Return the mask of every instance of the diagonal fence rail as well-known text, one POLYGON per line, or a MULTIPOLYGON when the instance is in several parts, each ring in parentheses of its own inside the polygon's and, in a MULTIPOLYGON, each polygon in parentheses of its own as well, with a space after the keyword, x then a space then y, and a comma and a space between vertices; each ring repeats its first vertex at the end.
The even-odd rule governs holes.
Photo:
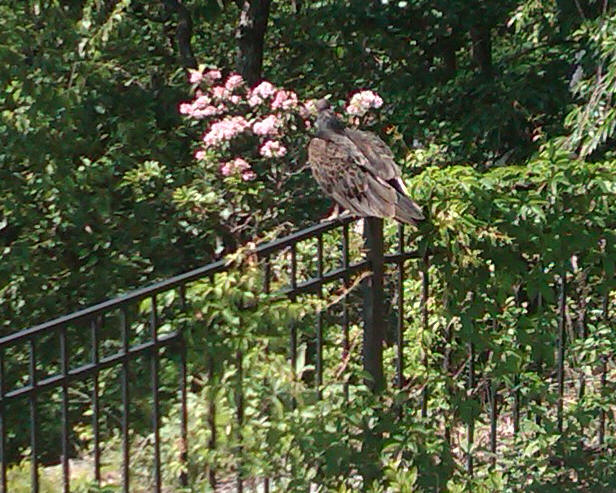
MULTIPOLYGON (((151 461, 151 491, 162 491, 170 486, 161 449, 160 429, 172 405, 179 407, 177 459, 183 466, 171 483, 186 488, 191 482, 189 463, 189 365, 185 327, 187 316, 187 291, 195 282, 212 281, 232 268, 228 261, 222 260, 0 339, 0 483, 3 492, 11 491, 8 471, 23 455, 29 464, 31 491, 43 491, 40 476, 44 465, 58 462, 63 492, 71 490, 71 457, 77 456, 75 427, 87 428, 92 482, 98 487, 112 480, 125 491, 138 490, 131 481, 132 465, 137 459, 134 438, 137 433, 148 434, 143 444, 151 461), (106 468, 106 438, 117 434, 121 468, 111 479, 106 468), (59 448, 59 455, 48 451, 59 448)), ((348 218, 314 226, 274 241, 259 245, 250 253, 258 259, 264 293, 276 292, 294 301, 305 295, 323 296, 323 287, 339 283, 347 295, 353 278, 363 273, 361 310, 353 312, 345 296, 340 304, 339 325, 342 332, 341 360, 348 359, 352 349, 349 336, 352 324, 363 326, 362 358, 368 386, 377 393, 391 385, 412 395, 413 385, 418 388, 417 419, 433 419, 451 445, 463 442, 461 429, 430 413, 430 400, 434 381, 405 374, 405 323, 409 317, 405 290, 409 260, 421 275, 418 325, 426 334, 430 329, 430 260, 430 254, 407 249, 404 228, 399 226, 395 245, 385 246, 382 221, 370 218, 365 221, 365 245, 352 256, 354 220, 348 218), (394 368, 383 368, 383 342, 388 338, 395 349, 394 368), (389 311, 395 320, 392 337, 387 335, 389 311), (311 256, 310 267, 303 266, 311 256)), ((463 421, 466 442, 457 456, 471 476, 479 459, 497 465, 502 428, 498 421, 509 417, 514 435, 521 436, 521 415, 525 402, 530 416, 534 411, 522 394, 523 384, 515 375, 512 385, 497 381, 481 369, 486 355, 478 354, 472 340, 465 345, 465 366, 455 369, 446 350, 440 371, 458 382, 466 374, 466 397, 482 409, 463 421), (477 426, 487 422, 487 443, 480 451, 477 426)), ((242 351, 238 349, 235 368, 239 381, 235 397, 235 418, 239 431, 234 487, 239 492, 247 486, 266 492, 273 488, 274 477, 245 478, 240 467, 243 454, 241 428, 248 420, 241 380, 253 378, 244 372, 242 351)), ((567 296, 566 273, 562 274, 560 287, 557 354, 553 376, 557 385, 555 417, 558 433, 564 433, 566 339, 565 326, 567 296)), ((320 399, 324 383, 325 311, 319 311, 314 318, 314 341, 308 355, 314 361, 314 382, 320 399)), ((208 404, 209 450, 218 449, 217 401, 213 396, 208 404)), ((288 329, 288 363, 294 371, 298 365, 298 346, 302 336, 293 322, 288 329)), ((598 444, 605 443, 609 412, 601 406, 597 420, 598 444)), ((229 477, 220 477, 213 460, 208 467, 209 485, 214 489, 229 482, 229 477)), ((607 389, 610 358, 603 353, 600 357, 600 388, 607 389)), ((215 355, 209 359, 209 377, 217 371, 215 355)), ((423 364, 426 369, 433 365, 426 349, 423 364)), ((445 331, 445 343, 451 346, 454 335, 445 331)), ((609 305, 607 294, 602 316, 606 318, 609 305)), ((399 417, 407 411, 399 406, 395 407, 399 417)), ((344 383, 347 397, 350 383, 344 383)))

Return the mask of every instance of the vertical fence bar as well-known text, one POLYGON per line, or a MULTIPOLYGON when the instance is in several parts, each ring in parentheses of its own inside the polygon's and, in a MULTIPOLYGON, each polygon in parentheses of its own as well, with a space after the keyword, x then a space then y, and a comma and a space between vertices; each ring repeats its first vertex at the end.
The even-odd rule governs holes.
POLYGON ((490 440, 491 462, 491 466, 493 469, 496 465, 497 441, 497 418, 498 414, 497 405, 497 392, 496 387, 491 377, 488 381, 488 388, 490 407, 490 440))
MULTIPOLYGON (((296 295, 295 291, 297 287, 297 252, 296 243, 291 244, 291 253, 290 280, 292 292, 290 297, 293 302, 296 300, 296 295)), ((292 372, 294 378, 296 377, 297 361, 297 329, 296 325, 292 320, 290 330, 290 356, 292 372)), ((294 397, 292 400, 292 407, 296 408, 296 401, 294 397)))
MULTIPOLYGON (((180 412, 181 416, 180 431, 181 440, 180 447, 180 461, 182 468, 180 475, 180 483, 182 487, 188 487, 188 418, 187 395, 187 353, 186 343, 184 335, 184 325, 183 323, 181 328, 180 349, 180 373, 179 377, 180 393, 180 412)), ((186 315, 186 287, 183 283, 179 288, 180 300, 180 309, 183 315, 186 315)))
POLYGON ((5 391, 5 376, 4 353, 4 348, 0 348, 0 488, 2 493, 8 493, 7 486, 7 465, 6 442, 6 422, 5 413, 6 413, 4 401, 5 391))
POLYGON ((37 393, 36 388, 37 384, 36 367, 36 350, 34 338, 30 338, 29 343, 29 373, 30 383, 33 389, 29 399, 30 415, 30 431, 31 453, 31 487, 32 493, 38 493, 39 489, 38 458, 38 447, 37 432, 38 424, 37 401, 37 393))
POLYGON ((513 419, 513 431, 514 437, 518 435, 520 426, 520 392, 519 388, 520 384, 520 378, 517 372, 514 377, 514 390, 512 415, 513 419))
POLYGON ((382 355, 383 351, 384 329, 384 288, 383 223, 382 219, 369 217, 364 219, 364 233, 368 259, 372 270, 371 276, 363 280, 364 294, 364 324, 363 357, 364 369, 371 378, 367 384, 374 392, 380 392, 385 386, 382 355))
MULTIPOLYGON (((215 450, 217 446, 216 414, 215 388, 215 384, 214 380, 215 376, 215 363, 214 356, 210 353, 209 358, 208 378, 210 386, 210 390, 208 412, 208 424, 210 431, 210 437, 208 447, 211 450, 215 450)), ((216 475, 215 464, 211 463, 208 468, 208 478, 210 486, 215 492, 217 483, 216 475)))
POLYGON ((100 486, 101 478, 100 469, 100 450, 99 405, 99 330, 102 318, 98 316, 90 321, 91 341, 91 354, 92 364, 94 368, 92 394, 92 418, 93 440, 94 470, 94 476, 97 486, 100 486))
POLYGON ((69 364, 68 363, 68 354, 66 326, 60 327, 60 347, 61 369, 63 378, 62 389, 62 425, 61 429, 62 451, 62 470, 63 492, 66 493, 70 492, 69 449, 69 414, 68 383, 67 381, 69 364))
MULTIPOLYGON (((474 344, 470 341, 468 348, 468 399, 474 399, 475 381, 475 370, 474 361, 475 357, 474 344)), ((467 430, 467 445, 468 449, 467 458, 467 473, 472 477, 474 473, 473 460, 473 455, 472 451, 474 440, 474 415, 471 415, 467 430)))
MULTIPOLYGON (((344 296, 342 303, 342 318, 341 322, 343 335, 342 361, 346 362, 350 357, 349 317, 348 294, 344 296)), ((343 284, 345 292, 349 289, 349 277, 348 273, 349 265, 349 224, 345 223, 343 226, 342 235, 342 267, 344 271, 343 284)), ((349 398, 349 386, 348 381, 345 381, 343 389, 346 402, 349 398)))
MULTIPOLYGON (((544 365, 543 358, 542 354, 538 354, 537 371, 539 375, 543 375, 544 371, 544 365)), ((537 293, 537 309, 538 313, 543 313, 543 297, 541 293, 537 293)), ((535 400, 538 409, 541 409, 542 399, 540 393, 535 400)), ((542 421, 541 414, 537 413, 535 416, 535 422, 539 427, 542 421)), ((537 435, 540 433, 537 431, 537 435)))
MULTIPOLYGON (((317 313, 316 328, 316 377, 317 395, 320 400, 322 398, 323 372, 323 315, 321 310, 317 313)), ((323 282, 323 238, 320 233, 317 237, 317 275, 320 281, 323 282)), ((319 297, 323 298, 323 288, 321 284, 319 287, 319 297)))
MULTIPOLYGON (((269 255, 264 258, 264 272, 263 289, 264 293, 269 294, 271 289, 271 264, 269 255)), ((263 490, 265 493, 269 493, 270 489, 270 480, 268 476, 263 479, 263 490)))
MULTIPOLYGON (((600 411, 600 418, 598 437, 600 447, 603 446, 605 442, 606 422, 606 413, 604 408, 602 404, 600 411)), ((607 380, 607 358, 604 354, 601 358, 601 366, 600 389, 600 395, 605 395, 605 391, 607 380)))
POLYGON ((158 336, 158 324, 156 295, 151 296, 151 315, 150 320, 151 338, 154 344, 151 356, 151 376, 152 398, 152 424, 154 440, 154 489, 157 493, 161 491, 161 481, 160 442, 160 425, 159 384, 159 359, 158 336))
MULTIPOLYGON (((599 424, 598 437, 599 445, 603 446, 605 442, 606 414, 603 403, 602 402, 599 415, 599 424)), ((601 365, 600 388, 600 396, 605 396, 605 392, 607 380, 607 357, 604 353, 601 357, 601 365)), ((602 318, 605 323, 607 323, 609 319, 609 289, 607 289, 603 299, 602 314, 602 318)))
POLYGON ((125 307, 122 307, 120 314, 122 347, 122 352, 124 357, 122 362, 121 381, 122 405, 122 419, 121 423, 122 441, 122 484, 124 493, 128 493, 130 486, 130 454, 129 419, 130 410, 129 377, 129 362, 128 358, 129 346, 129 332, 128 315, 125 307))
MULTIPOLYGON (((446 388, 450 399, 454 394, 451 383, 452 369, 452 352, 453 330, 451 320, 445 326, 446 347, 442 365, 444 374, 447 378, 446 388)), ((451 434, 452 426, 451 411, 448 416, 444 414, 444 433, 446 442, 449 447, 451 447, 451 434)), ((443 303, 448 307, 449 301, 447 295, 443 303)))
MULTIPOLYGON (((422 320, 423 334, 427 334, 429 329, 429 314, 428 310, 429 288, 429 257, 427 252, 423 255, 422 276, 421 308, 422 316, 422 320)), ((421 410, 421 415, 423 418, 427 417, 428 403, 429 394, 428 381, 426 380, 422 393, 421 410)), ((426 372, 428 372, 428 352, 425 348, 423 362, 426 372)))
POLYGON ((188 428, 187 424, 188 418, 187 393, 187 369, 186 344, 183 335, 179 343, 181 344, 180 351, 180 403, 181 409, 180 452, 179 456, 182 467, 179 478, 181 487, 188 487, 188 428))
MULTIPOLYGON (((397 347, 396 370, 396 381, 398 389, 404 388, 404 356, 403 352, 404 346, 404 275, 404 260, 401 260, 398 265, 397 286, 397 296, 398 300, 397 307, 396 345, 397 347)), ((398 252, 401 256, 405 253, 404 242, 404 225, 399 222, 398 229, 398 252)), ((398 411, 400 416, 402 415, 402 406, 400 406, 398 411)))
MULTIPOLYGON (((588 326, 586 318, 587 310, 587 305, 585 289, 586 281, 585 276, 581 287, 578 302, 579 307, 577 320, 578 324, 578 329, 577 338, 585 340, 588 336, 588 326)), ((581 371, 579 377, 578 400, 580 401, 584 398, 586 387, 586 379, 584 371, 581 371)), ((580 423, 582 430, 584 427, 582 423, 580 423)))
POLYGON ((293 243, 290 248, 291 254, 290 277, 290 281, 291 289, 293 290, 292 297, 295 298, 295 291, 297 287, 297 244, 293 243))
POLYGON ((557 427, 559 434, 563 434, 563 417, 564 395, 564 361, 565 345, 566 289, 566 272, 564 266, 561 275, 559 303, 558 334, 557 365, 558 396, 557 411, 557 427))
POLYGON ((239 348, 236 353, 237 379, 236 396, 235 394, 236 402, 237 436, 238 443, 237 450, 237 455, 238 463, 236 480, 237 492, 242 493, 244 485, 243 480, 243 437, 242 428, 244 420, 244 406, 243 383, 243 353, 239 348))
POLYGON ((264 271, 263 290, 266 294, 270 294, 271 284, 271 261, 269 255, 264 259, 264 271))
MULTIPOLYGON (((513 398, 512 409, 513 431, 514 438, 518 437, 520 425, 520 409, 521 405, 520 392, 520 377, 519 370, 515 372, 513 380, 513 398)), ((514 287, 515 305, 518 309, 521 306, 520 293, 522 286, 521 285, 514 287)), ((520 342, 516 333, 515 342, 517 347, 520 348, 520 342)))

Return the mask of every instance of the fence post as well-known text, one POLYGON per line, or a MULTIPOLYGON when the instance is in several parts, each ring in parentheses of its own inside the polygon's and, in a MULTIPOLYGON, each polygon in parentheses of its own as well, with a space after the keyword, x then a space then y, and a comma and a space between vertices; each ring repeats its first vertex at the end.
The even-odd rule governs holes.
POLYGON ((371 275, 363 281, 363 314, 364 320, 363 343, 363 361, 364 369, 371 378, 367 384, 373 391, 377 393, 383 390, 385 386, 383 371, 383 345, 385 325, 384 294, 384 273, 383 220, 378 218, 370 217, 364 219, 364 235, 366 255, 370 263, 371 275))
MULTIPOLYGON (((370 217, 364 219, 364 239, 365 255, 370 264, 371 274, 362 281, 363 303, 363 367, 366 374, 366 384, 377 395, 384 390, 385 386, 383 367, 383 346, 385 325, 384 294, 384 273, 383 220, 378 218, 370 217)), ((364 490, 382 475, 379 461, 379 457, 382 444, 382 435, 379 424, 375 426, 367 426, 363 431, 362 454, 365 458, 366 462, 362 472, 364 490)))

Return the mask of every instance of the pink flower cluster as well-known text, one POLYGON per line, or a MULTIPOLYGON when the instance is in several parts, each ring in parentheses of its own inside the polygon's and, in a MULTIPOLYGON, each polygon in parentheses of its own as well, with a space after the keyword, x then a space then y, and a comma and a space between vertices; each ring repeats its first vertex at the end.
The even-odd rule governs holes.
POLYGON ((347 113, 352 116, 358 116, 360 117, 366 114, 369 109, 374 108, 376 109, 381 107, 383 103, 382 97, 372 91, 367 90, 355 93, 346 109, 347 113))
POLYGON ((251 107, 257 106, 276 93, 276 88, 271 83, 267 81, 263 81, 253 89, 252 89, 248 95, 248 102, 251 107))
POLYGON ((202 137, 206 148, 217 146, 223 142, 230 140, 250 127, 250 123, 242 116, 232 116, 224 119, 218 122, 213 123, 209 131, 202 137))
POLYGON ((216 69, 211 69, 204 73, 203 69, 197 70, 193 69, 189 69, 189 83, 194 84, 200 83, 204 81, 208 84, 213 84, 217 80, 221 78, 222 76, 220 71, 216 69))
POLYGON ((184 102, 179 105, 179 111, 180 113, 196 119, 201 119, 205 117, 214 116, 223 113, 226 109, 223 104, 213 105, 210 97, 204 94, 200 91, 198 91, 197 96, 192 103, 188 103, 184 102))
MULTIPOLYGON (((310 128, 312 119, 316 113, 316 100, 300 102, 295 92, 289 90, 278 88, 268 81, 263 81, 250 90, 241 75, 233 73, 224 79, 220 70, 202 68, 189 71, 189 80, 196 88, 194 100, 187 102, 182 102, 179 106, 179 113, 195 119, 216 118, 209 121, 210 127, 202 137, 203 145, 194 153, 195 159, 203 161, 212 157, 230 152, 235 153, 244 146, 242 142, 228 146, 224 145, 241 134, 249 132, 258 149, 258 154, 264 158, 282 158, 288 154, 282 140, 286 136, 287 125, 293 129, 293 117, 298 116, 303 119, 306 128, 310 128), (251 119, 245 118, 251 113, 251 119), (216 149, 210 153, 208 149, 216 149)), ((382 107, 383 101, 374 91, 365 90, 354 94, 345 111, 354 118, 365 115, 369 109, 382 107)), ((220 163, 220 173, 225 177, 238 176, 245 181, 255 180, 257 176, 249 163, 241 157, 220 163)))
POLYGON ((272 103, 272 109, 277 109, 288 110, 298 106, 298 100, 297 96, 294 92, 290 91, 282 90, 278 90, 276 94, 272 103))
POLYGON ((277 134, 280 127, 282 123, 280 119, 276 115, 270 114, 264 119, 260 121, 255 122, 252 127, 252 131, 257 135, 264 136, 269 135, 273 135, 277 134))
POLYGON ((244 181, 251 181, 255 179, 256 175, 251 168, 250 164, 243 159, 239 157, 231 161, 226 162, 221 165, 220 169, 222 176, 231 176, 232 174, 239 173, 244 181))
POLYGON ((229 91, 233 91, 241 86, 244 82, 242 76, 238 74, 231 74, 227 79, 225 83, 225 88, 229 91))
POLYGON ((275 157, 282 157, 286 155, 287 149, 278 141, 272 140, 268 140, 260 147, 259 151, 261 156, 270 158, 275 157))

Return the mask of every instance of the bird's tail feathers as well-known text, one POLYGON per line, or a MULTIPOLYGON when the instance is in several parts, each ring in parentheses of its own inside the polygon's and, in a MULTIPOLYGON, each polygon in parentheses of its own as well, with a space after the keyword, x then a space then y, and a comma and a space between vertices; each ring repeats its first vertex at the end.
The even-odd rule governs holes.
POLYGON ((410 199, 398 192, 397 197, 398 200, 395 207, 395 219, 408 224, 415 224, 425 219, 425 217, 420 206, 410 199))

